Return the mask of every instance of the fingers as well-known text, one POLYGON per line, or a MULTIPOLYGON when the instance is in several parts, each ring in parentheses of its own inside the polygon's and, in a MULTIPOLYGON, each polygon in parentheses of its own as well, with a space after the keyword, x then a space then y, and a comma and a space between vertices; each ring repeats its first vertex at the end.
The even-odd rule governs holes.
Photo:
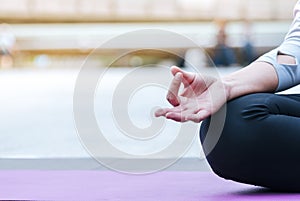
POLYGON ((155 115, 157 117, 166 116, 166 114, 171 113, 175 113, 180 112, 183 110, 179 107, 176 107, 172 108, 163 108, 156 110, 155 115))
POLYGON ((184 71, 179 68, 175 66, 173 66, 172 68, 171 66, 171 71, 174 76, 174 78, 171 83, 168 94, 167 95, 167 99, 171 105, 176 106, 178 106, 180 103, 179 95, 178 92, 180 88, 180 84, 181 86, 182 82, 185 88, 185 91, 192 91, 186 89, 189 88, 191 83, 195 80, 197 74, 184 71))
POLYGON ((181 103, 180 102, 178 94, 180 87, 180 86, 182 82, 182 75, 181 73, 177 73, 174 77, 174 78, 171 83, 169 89, 168 93, 167 94, 167 99, 171 105, 176 106, 177 106, 181 103))
POLYGON ((165 108, 159 109, 155 112, 155 116, 158 117, 164 116, 168 119, 171 119, 175 121, 180 122, 192 121, 197 122, 197 123, 201 121, 205 118, 209 116, 209 115, 206 111, 199 112, 199 109, 196 109, 195 105, 190 102, 185 102, 188 100, 183 97, 179 98, 179 90, 182 83, 185 87, 185 91, 182 93, 193 93, 193 90, 190 89, 190 84, 196 79, 196 75, 197 74, 193 73, 186 72, 175 66, 171 68, 171 71, 174 76, 174 77, 170 85, 169 90, 167 94, 167 100, 168 100, 170 104, 174 106, 173 108, 165 108))
POLYGON ((166 108, 162 108, 164 109, 159 109, 156 111, 155 112, 155 117, 159 117, 164 116, 169 112, 170 112, 170 109, 166 108))
POLYGON ((172 66, 171 68, 171 72, 173 75, 174 76, 179 72, 183 73, 183 71, 179 68, 175 66, 172 66))
POLYGON ((196 123, 200 123, 203 120, 209 117, 210 115, 210 113, 209 112, 205 110, 201 110, 201 111, 197 113, 193 113, 192 111, 178 112, 171 111, 166 113, 165 116, 168 120, 169 119, 179 122, 183 122, 192 121, 196 123))
POLYGON ((158 117, 164 116, 165 117, 168 119, 170 119, 179 122, 183 122, 192 121, 196 123, 198 123, 207 118, 211 115, 211 112, 203 108, 203 109, 190 108, 179 106, 172 108, 165 108, 159 109, 155 112, 155 116, 158 117))
POLYGON ((196 123, 199 123, 203 120, 209 117, 210 116, 209 112, 205 111, 207 110, 203 110, 201 111, 196 114, 189 114, 191 115, 187 116, 187 119, 186 117, 187 121, 192 121, 196 123))
POLYGON ((195 73, 188 72, 184 71, 181 69, 175 66, 173 66, 172 68, 171 66, 171 71, 174 76, 178 73, 180 72, 183 76, 183 79, 189 84, 193 82, 195 78, 195 73))

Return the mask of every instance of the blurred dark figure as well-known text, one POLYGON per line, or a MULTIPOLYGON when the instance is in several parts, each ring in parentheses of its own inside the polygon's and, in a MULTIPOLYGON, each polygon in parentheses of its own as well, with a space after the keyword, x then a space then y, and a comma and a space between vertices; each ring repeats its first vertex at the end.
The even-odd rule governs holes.
POLYGON ((226 28, 225 24, 222 24, 219 29, 217 36, 217 43, 213 50, 213 60, 214 64, 218 67, 223 66, 231 66, 236 64, 237 62, 235 53, 233 49, 227 45, 227 36, 225 28, 226 28))
POLYGON ((245 66, 253 62, 256 58, 256 53, 254 48, 252 44, 251 35, 251 28, 252 30, 251 23, 247 21, 246 21, 244 25, 244 43, 241 49, 241 53, 242 65, 245 66))
POLYGON ((16 39, 9 25, 7 24, 1 24, 0 27, 0 62, 1 68, 9 68, 13 66, 13 56, 15 48, 16 40, 16 39))

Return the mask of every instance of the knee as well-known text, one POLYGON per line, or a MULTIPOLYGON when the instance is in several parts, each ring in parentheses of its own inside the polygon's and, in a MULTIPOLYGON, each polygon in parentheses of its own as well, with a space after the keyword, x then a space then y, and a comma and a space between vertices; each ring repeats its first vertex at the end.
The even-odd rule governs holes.
POLYGON ((290 147, 284 150, 289 159, 282 159, 284 165, 288 160, 292 167, 289 168, 291 174, 282 176, 275 175, 281 172, 284 167, 277 164, 278 160, 274 161, 274 156, 281 152, 278 147, 286 136, 276 135, 269 131, 270 126, 274 125, 272 115, 283 109, 278 107, 279 101, 287 101, 273 94, 252 94, 244 96, 228 102, 227 106, 225 123, 220 136, 217 142, 214 146, 212 150, 207 149, 206 139, 217 133, 211 132, 216 124, 212 121, 212 117, 205 120, 201 125, 200 135, 202 146, 208 162, 212 170, 219 176, 223 178, 245 183, 269 187, 276 189, 282 189, 299 190, 300 188, 297 182, 300 175, 295 174, 299 168, 299 163, 295 161, 294 156, 297 156, 297 146, 289 145, 290 147), (265 143, 269 143, 267 148, 265 143), (273 181, 277 180, 278 184, 273 181), (291 178, 295 178, 294 182, 291 178))
POLYGON ((241 165, 249 163, 249 157, 251 157, 251 151, 253 148, 253 141, 255 141, 255 136, 253 135, 257 122, 266 117, 269 114, 266 102, 271 101, 263 94, 253 94, 244 96, 231 101, 226 105, 226 112, 225 123, 223 124, 223 128, 219 129, 221 133, 218 140, 210 141, 211 135, 219 135, 216 133, 212 132, 217 125, 209 118, 202 122, 200 133, 200 137, 203 149, 207 159, 213 171, 221 177, 231 179, 238 180, 234 178, 240 177, 239 172, 241 165))
POLYGON ((224 119, 216 118, 215 117, 218 113, 208 118, 202 122, 200 132, 200 138, 202 143, 203 143, 208 133, 211 133, 211 135, 215 135, 215 133, 210 131, 215 130, 215 127, 219 126, 223 126, 223 128, 219 128, 222 132, 222 136, 235 135, 233 134, 237 132, 241 133, 246 127, 254 121, 258 121, 265 118, 270 113, 269 108, 270 102, 273 100, 264 94, 252 94, 240 97, 228 102, 225 107, 226 115, 222 115, 224 119), (225 124, 219 124, 219 121, 223 121, 225 124), (218 121, 211 119, 217 119, 218 121))

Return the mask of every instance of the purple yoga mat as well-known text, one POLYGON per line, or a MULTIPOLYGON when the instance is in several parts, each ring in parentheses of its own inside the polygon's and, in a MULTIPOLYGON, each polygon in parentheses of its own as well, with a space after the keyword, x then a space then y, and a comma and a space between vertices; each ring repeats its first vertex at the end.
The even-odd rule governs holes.
POLYGON ((274 193, 262 188, 237 183, 220 178, 210 172, 170 172, 166 171, 147 175, 129 175, 106 171, 0 171, 0 196, 1 200, 70 200, 91 201, 95 200, 100 201, 263 201, 267 200, 274 201, 283 201, 300 200, 300 194, 294 194, 274 193))

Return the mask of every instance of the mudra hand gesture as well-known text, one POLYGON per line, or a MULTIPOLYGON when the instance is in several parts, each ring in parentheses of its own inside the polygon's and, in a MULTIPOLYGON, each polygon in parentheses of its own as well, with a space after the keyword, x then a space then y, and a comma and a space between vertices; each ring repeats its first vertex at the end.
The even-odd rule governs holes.
POLYGON ((177 67, 172 67, 171 71, 174 77, 172 81, 167 95, 167 99, 173 107, 171 108, 164 108, 160 109, 155 112, 156 117, 164 116, 168 119, 180 122, 192 121, 197 123, 203 120, 218 111, 227 100, 222 82, 215 78, 210 76, 202 76, 197 73, 192 73, 184 71, 177 67), (180 87, 183 83, 183 90, 179 95, 180 87))

